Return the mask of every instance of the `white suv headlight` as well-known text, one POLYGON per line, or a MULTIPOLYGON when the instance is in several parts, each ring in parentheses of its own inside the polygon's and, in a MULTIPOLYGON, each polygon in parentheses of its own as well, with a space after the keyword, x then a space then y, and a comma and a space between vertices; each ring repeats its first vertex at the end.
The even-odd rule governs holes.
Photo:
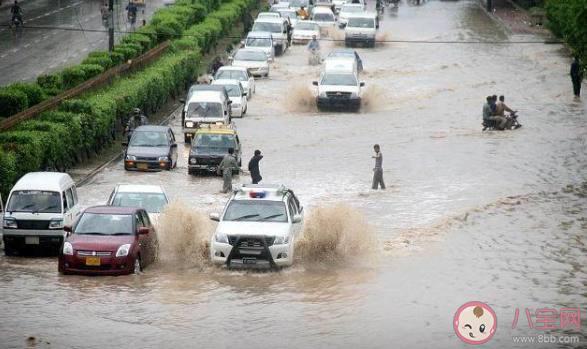
POLYGON ((69 242, 65 242, 63 246, 63 254, 66 255, 73 255, 73 245, 69 242))
POLYGON ((127 161, 136 161, 136 156, 131 155, 127 155, 126 158, 127 161))
POLYGON ((277 236, 274 241, 274 245, 284 245, 289 243, 289 236, 277 236))
POLYGON ((130 252, 131 244, 123 244, 125 245, 121 245, 118 249, 115 256, 118 257, 123 257, 128 256, 129 252, 130 252))
POLYGON ((19 228, 18 227, 18 225, 16 219, 12 218, 5 218, 3 224, 4 228, 15 229, 19 228))
POLYGON ((166 156, 161 156, 163 157, 159 157, 158 160, 158 161, 162 162, 160 161, 169 161, 169 158, 166 156))
POLYGON ((228 238, 229 237, 225 234, 220 233, 216 233, 214 238, 216 242, 228 244, 229 243, 228 238))
POLYGON ((63 219, 53 219, 50 221, 49 228, 50 229, 63 229, 63 219))

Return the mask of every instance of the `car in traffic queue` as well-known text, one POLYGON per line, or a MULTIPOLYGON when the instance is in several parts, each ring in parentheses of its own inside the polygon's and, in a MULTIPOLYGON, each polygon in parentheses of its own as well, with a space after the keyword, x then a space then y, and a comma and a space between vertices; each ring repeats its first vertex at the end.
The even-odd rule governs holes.
POLYGON ((282 185, 277 186, 265 185, 245 185, 235 190, 225 207, 222 213, 210 213, 210 219, 219 222, 210 246, 211 259, 214 264, 224 264, 231 268, 246 268, 263 269, 284 267, 292 265, 295 257, 295 245, 301 233, 304 213, 303 209, 293 191, 282 185))
POLYGON ((112 206, 135 207, 142 208, 146 210, 152 223, 157 224, 161 215, 169 201, 169 199, 161 186, 156 185, 119 184, 113 189, 108 200, 107 205, 112 206))
POLYGON ((176 167, 178 158, 177 142, 170 126, 159 126, 149 125, 147 126, 141 126, 135 129, 130 140, 122 144, 126 146, 124 161, 124 169, 128 171, 155 171, 170 170, 176 167))
POLYGON ((244 47, 246 48, 257 49, 265 52, 269 61, 273 61, 275 57, 275 49, 271 33, 267 32, 250 32, 247 36, 244 41, 244 47))
POLYGON ((288 2, 278 2, 278 3, 271 5, 270 10, 272 12, 277 12, 281 9, 286 9, 290 7, 290 3, 288 2))
POLYGON ((345 27, 345 46, 353 46, 360 44, 365 47, 375 47, 376 34, 379 27, 377 15, 374 13, 359 13, 357 14, 353 14, 348 17, 348 21, 345 27))
POLYGON ((261 12, 257 15, 257 19, 264 18, 277 18, 281 17, 280 13, 278 12, 261 12))
POLYGON ((357 69, 353 61, 345 60, 341 60, 335 61, 331 60, 329 64, 325 64, 319 81, 313 81, 313 85, 317 86, 317 95, 316 99, 317 107, 322 110, 327 109, 337 109, 355 111, 359 109, 361 105, 362 89, 365 84, 359 81, 359 77, 357 73, 357 69))
POLYGON ((255 84, 255 80, 253 76, 249 71, 248 68, 242 67, 228 66, 224 66, 219 69, 214 76, 214 79, 231 80, 236 80, 240 81, 247 94, 247 98, 250 100, 255 92, 256 91, 255 84))
POLYGON ((183 111, 184 115, 182 124, 183 126, 182 130, 184 134, 184 142, 189 143, 193 137, 196 131, 201 125, 221 123, 230 125, 232 112, 231 107, 232 102, 225 87, 220 85, 203 85, 203 90, 198 90, 191 94, 188 94, 189 98, 185 104, 183 111))
POLYGON ((334 27, 336 22, 335 21, 335 17, 331 9, 327 7, 315 7, 313 10, 311 17, 310 15, 312 21, 316 22, 322 30, 326 30, 328 28, 334 27))
POLYGON ((148 265, 154 262, 157 257, 157 239, 156 232, 145 209, 133 207, 109 206, 95 206, 86 209, 74 226, 65 226, 70 235, 66 238, 59 258, 58 267, 59 272, 65 274, 110 275, 138 274, 148 265))
POLYGON ((338 24, 340 28, 344 28, 347 24, 348 23, 348 19, 351 15, 356 14, 364 13, 364 6, 360 4, 354 4, 350 3, 352 4, 344 4, 341 8, 338 17, 338 24))
POLYGON ((231 125, 205 125, 197 131, 191 146, 188 161, 188 174, 192 175, 203 172, 216 172, 222 160, 228 153, 229 148, 234 149, 234 155, 240 167, 242 163, 242 153, 241 144, 236 129, 231 125))
POLYGON ((315 35, 317 39, 321 38, 320 28, 316 22, 310 21, 298 21, 293 30, 292 37, 292 43, 297 44, 305 44, 309 42, 315 35))
POLYGON ((335 10, 335 14, 339 14, 342 6, 345 4, 346 4, 346 0, 333 0, 332 3, 334 6, 335 10))
POLYGON ((218 79, 213 81, 212 85, 219 85, 224 86, 232 103, 231 102, 232 116, 235 117, 240 117, 242 118, 247 111, 248 105, 247 95, 240 81, 236 80, 230 80, 218 79))
POLYGON ((266 54, 262 51, 257 49, 239 49, 234 56, 229 58, 233 67, 239 67, 248 69, 251 75, 261 77, 268 77, 270 70, 266 54))
POLYGON ((363 66, 362 61, 360 57, 356 51, 351 49, 337 49, 330 52, 325 60, 325 62, 332 60, 349 60, 353 61, 359 73, 363 71, 363 66))
POLYGON ((273 39, 274 44, 275 48, 275 54, 279 55, 285 52, 289 46, 287 34, 287 19, 279 17, 280 18, 260 18, 255 21, 252 27, 251 32, 257 32, 270 33, 273 39))
POLYGON ((282 16, 280 17, 288 19, 291 26, 295 26, 300 19, 298 14, 295 9, 285 8, 283 9, 279 9, 278 12, 282 16))
POLYGON ((21 177, 12 189, 7 199, 6 206, 2 216, 2 236, 5 255, 14 256, 26 249, 34 249, 38 252, 57 254, 66 236, 64 226, 72 224, 77 220, 81 212, 79 200, 75 183, 68 174, 55 172, 32 172, 21 177))

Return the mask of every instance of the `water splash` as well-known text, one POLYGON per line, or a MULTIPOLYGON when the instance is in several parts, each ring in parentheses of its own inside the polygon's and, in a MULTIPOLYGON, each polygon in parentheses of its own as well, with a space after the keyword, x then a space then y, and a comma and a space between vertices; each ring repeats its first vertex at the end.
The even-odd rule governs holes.
POLYGON ((283 103, 286 107, 289 112, 305 112, 314 111, 316 107, 315 97, 310 88, 308 83, 303 83, 293 87, 290 94, 288 94, 288 98, 283 99, 283 103))

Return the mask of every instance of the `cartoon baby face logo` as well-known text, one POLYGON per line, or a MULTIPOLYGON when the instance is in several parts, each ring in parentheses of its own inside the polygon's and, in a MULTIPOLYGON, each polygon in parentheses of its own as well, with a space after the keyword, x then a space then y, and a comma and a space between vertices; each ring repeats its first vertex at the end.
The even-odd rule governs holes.
POLYGON ((462 305, 455 315, 453 323, 455 331, 458 337, 465 342, 471 344, 480 344, 486 342, 494 335, 497 324, 497 320, 495 314, 491 308, 484 303, 476 302, 472 302, 462 305))

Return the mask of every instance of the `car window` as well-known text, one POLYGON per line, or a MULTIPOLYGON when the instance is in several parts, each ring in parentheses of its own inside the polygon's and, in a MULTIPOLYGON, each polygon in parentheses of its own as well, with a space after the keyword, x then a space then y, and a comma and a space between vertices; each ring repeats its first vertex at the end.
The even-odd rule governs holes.
POLYGON ((287 201, 287 203, 289 214, 292 221, 293 219, 293 218, 296 213, 293 205, 292 204, 291 196, 290 195, 287 201))
POLYGON ((79 200, 77 192, 77 188, 74 186, 73 188, 72 186, 73 202, 74 206, 78 204, 79 200))
POLYGON ((21 190, 17 191, 13 191, 6 206, 6 211, 11 212, 26 212, 49 213, 62 213, 62 206, 66 207, 64 200, 63 205, 61 199, 65 200, 65 193, 61 194, 58 192, 29 190, 21 190))
POLYGON ((65 212, 68 209, 69 205, 68 200, 67 202, 67 197, 65 192, 63 192, 62 195, 63 208, 65 212))
POLYGON ((132 216, 127 214, 108 214, 84 213, 75 227, 74 232, 75 234, 96 235, 132 235, 132 216))
POLYGON ((145 209, 148 213, 159 213, 163 211, 167 202, 165 195, 161 193, 136 193, 120 192, 115 195, 111 201, 111 205, 114 206, 137 207, 145 209))
POLYGON ((134 131, 130 142, 130 146, 145 147, 160 147, 169 145, 167 137, 164 132, 156 131, 142 131, 140 132, 134 131))
POLYGON ((138 212, 135 216, 136 232, 138 232, 140 228, 145 227, 142 216, 140 212, 138 212))
POLYGON ((71 188, 67 189, 65 193, 66 193, 68 207, 71 208, 75 205, 74 204, 73 196, 71 188))
POLYGON ((150 221, 150 219, 146 211, 142 211, 142 216, 143 222, 146 227, 150 227, 152 225, 150 221))
POLYGON ((169 137, 171 141, 171 143, 175 143, 175 138, 172 130, 170 128, 169 130, 169 137))
POLYGON ((297 200, 293 194, 294 193, 292 193, 289 200, 294 212, 294 214, 298 214, 300 213, 299 204, 297 200))

